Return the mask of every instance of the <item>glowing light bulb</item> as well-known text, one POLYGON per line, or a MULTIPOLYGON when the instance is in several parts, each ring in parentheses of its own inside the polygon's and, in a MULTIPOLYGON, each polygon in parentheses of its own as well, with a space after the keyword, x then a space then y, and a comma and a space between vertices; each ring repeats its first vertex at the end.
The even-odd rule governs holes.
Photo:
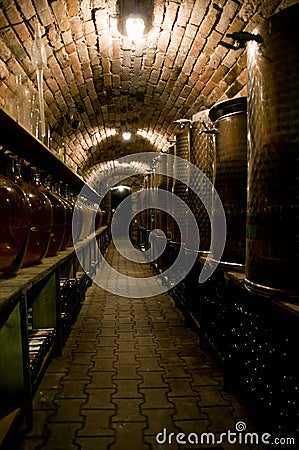
POLYGON ((129 17, 126 21, 126 26, 125 24, 127 34, 130 40, 135 43, 139 41, 141 38, 143 34, 145 26, 144 23, 143 19, 136 17, 129 17))
POLYGON ((124 131, 122 134, 123 139, 127 141, 130 140, 131 136, 131 132, 129 131, 124 131))

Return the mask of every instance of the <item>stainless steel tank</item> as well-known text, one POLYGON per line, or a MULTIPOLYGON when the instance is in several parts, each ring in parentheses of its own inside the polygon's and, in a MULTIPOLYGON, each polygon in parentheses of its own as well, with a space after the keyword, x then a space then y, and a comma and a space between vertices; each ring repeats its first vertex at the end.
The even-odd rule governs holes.
POLYGON ((176 134, 175 156, 179 157, 175 162, 173 170, 173 181, 172 190, 173 194, 179 197, 183 201, 185 205, 181 204, 173 204, 173 209, 172 211, 173 217, 176 221, 172 221, 171 238, 172 242, 176 244, 181 244, 181 236, 177 220, 186 230, 187 224, 187 210, 188 192, 189 170, 188 164, 190 159, 190 130, 188 124, 182 131, 176 134))
MULTIPOLYGON (((213 129, 213 125, 209 117, 209 110, 203 110, 192 117, 192 127, 190 133, 190 162, 203 172, 211 183, 213 180, 213 129)), ((195 236, 193 228, 188 225, 188 233, 187 250, 197 250, 203 252, 209 252, 211 240, 211 223, 206 209, 198 195, 192 189, 188 189, 188 205, 192 212, 196 220, 200 236, 200 241, 199 248, 194 248, 195 236)), ((212 193, 212 184, 202 184, 199 176, 196 172, 192 179, 196 191, 201 193, 208 198, 212 193)))
MULTIPOLYGON (((167 167, 167 191, 171 193, 172 193, 173 183, 173 164, 171 164, 168 160, 167 167)), ((167 238, 170 242, 172 235, 173 224, 172 211, 172 200, 169 206, 169 210, 170 212, 167 217, 167 238)), ((176 146, 172 145, 169 147, 168 154, 169 154, 173 156, 175 153, 175 147, 176 146)))
MULTIPOLYGON (((155 178, 155 182, 154 185, 155 189, 160 189, 167 190, 167 155, 161 153, 157 158, 155 178), (163 171, 165 175, 158 172, 163 171)), ((157 213, 156 227, 161 230, 167 235, 167 214, 166 210, 168 205, 160 201, 158 205, 162 208, 157 210, 156 215, 157 213)))
MULTIPOLYGON (((209 116, 213 123, 216 130, 215 137, 214 168, 214 186, 222 202, 226 216, 227 232, 226 241, 221 261, 222 265, 226 266, 230 269, 240 270, 244 269, 245 261, 246 223, 247 167, 247 101, 246 97, 242 97, 224 101, 216 104, 210 109, 209 116)), ((218 212, 213 206, 213 212, 212 225, 213 229, 212 246, 212 254, 216 254, 220 244, 217 231, 218 221, 218 212)))
POLYGON ((299 3, 271 16, 253 32, 262 36, 262 45, 254 41, 249 42, 247 52, 248 76, 248 111, 249 155, 247 232, 246 249, 246 285, 248 289, 261 292, 272 296, 299 297, 299 209, 298 205, 299 195, 299 60, 298 41, 299 3))

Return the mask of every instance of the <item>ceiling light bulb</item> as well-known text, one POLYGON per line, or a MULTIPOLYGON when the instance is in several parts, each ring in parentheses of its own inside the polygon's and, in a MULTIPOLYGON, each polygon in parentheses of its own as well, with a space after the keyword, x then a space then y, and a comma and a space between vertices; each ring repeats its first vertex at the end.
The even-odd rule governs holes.
POLYGON ((130 140, 131 136, 131 132, 130 131, 126 131, 122 133, 122 135, 123 139, 127 141, 130 140))
POLYGON ((129 17, 126 21, 126 28, 127 34, 130 40, 135 43, 139 41, 141 38, 143 34, 145 26, 144 23, 143 19, 136 17, 129 17))

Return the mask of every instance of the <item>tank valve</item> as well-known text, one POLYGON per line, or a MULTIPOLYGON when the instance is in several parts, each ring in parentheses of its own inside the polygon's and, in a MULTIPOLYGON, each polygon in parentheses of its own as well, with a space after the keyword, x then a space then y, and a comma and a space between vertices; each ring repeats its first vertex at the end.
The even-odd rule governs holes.
POLYGON ((227 48, 235 50, 239 50, 241 48, 245 48, 247 42, 251 41, 255 41, 260 44, 263 44, 263 39, 261 35, 247 32, 234 32, 230 34, 228 34, 225 36, 234 40, 236 44, 234 45, 227 42, 222 41, 218 42, 223 46, 227 48))
POLYGON ((192 124, 191 120, 187 119, 177 119, 179 120, 175 120, 174 123, 180 124, 181 129, 183 129, 188 125, 189 125, 191 129, 192 127, 191 122, 192 124))
POLYGON ((215 134, 219 131, 215 128, 209 128, 205 121, 201 121, 202 125, 205 128, 201 130, 199 134, 201 135, 204 134, 215 134))

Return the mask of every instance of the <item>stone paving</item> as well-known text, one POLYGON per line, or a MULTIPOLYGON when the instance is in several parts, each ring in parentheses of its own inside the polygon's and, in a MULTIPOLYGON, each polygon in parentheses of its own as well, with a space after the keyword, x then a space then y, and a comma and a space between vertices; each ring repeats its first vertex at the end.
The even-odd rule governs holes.
MULTIPOLYGON (((195 432, 200 438, 202 433, 215 433, 216 437, 227 430, 235 431, 237 421, 245 421, 248 431, 255 431, 246 411, 233 396, 223 390, 223 374, 210 354, 201 350, 197 333, 185 326, 183 316, 167 293, 147 298, 135 298, 123 297, 112 294, 94 284, 88 290, 81 311, 60 357, 54 358, 47 370, 34 399, 34 427, 27 435, 16 439, 10 449, 32 450, 36 449, 63 450, 146 450, 201 449, 210 448, 227 450, 254 449, 253 445, 230 445, 227 441, 220 444, 195 443, 195 432), (190 432, 190 442, 185 444, 176 442, 177 435, 179 441, 185 440, 190 432), (164 434, 160 434, 157 442, 156 435, 167 429, 167 438, 165 443, 164 434)), ((147 277, 152 275, 150 267, 124 261, 111 245, 106 256, 116 268, 133 276, 135 268, 137 273, 147 277)))

